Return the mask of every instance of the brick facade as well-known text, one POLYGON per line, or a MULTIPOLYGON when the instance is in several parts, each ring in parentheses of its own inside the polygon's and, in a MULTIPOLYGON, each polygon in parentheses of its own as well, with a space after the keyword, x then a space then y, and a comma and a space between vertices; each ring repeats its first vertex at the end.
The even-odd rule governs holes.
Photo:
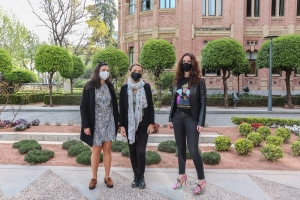
MULTIPOLYGON (((250 0, 251 4, 251 12, 247 11, 247 0, 216 0, 215 10, 209 11, 208 4, 211 0, 206 0, 206 6, 202 4, 203 0, 163 0, 170 2, 175 2, 175 8, 170 8, 160 9, 160 4, 162 0, 150 0, 151 6, 150 10, 142 11, 142 4, 143 0, 119 0, 118 8, 119 12, 119 22, 118 26, 119 36, 119 48, 128 55, 132 47, 134 51, 133 58, 133 62, 137 62, 141 47, 150 38, 165 39, 175 46, 177 59, 186 52, 193 52, 200 61, 201 59, 201 51, 207 42, 218 38, 227 37, 234 38, 243 44, 245 50, 249 53, 255 53, 261 46, 264 41, 263 36, 274 35, 300 34, 300 16, 297 17, 297 3, 300 0, 284 0, 284 9, 281 10, 280 0, 273 0, 276 6, 274 16, 272 16, 272 0, 259 0, 259 8, 255 11, 256 0, 250 0), (129 7, 134 5, 134 13, 130 14, 129 7), (223 1, 220 9, 219 1, 223 1), (258 10, 259 16, 254 15, 258 10), (247 13, 251 13, 251 16, 247 17, 247 13), (211 17, 209 12, 214 12, 211 17)), ((269 69, 260 69, 255 73, 240 76, 240 90, 244 85, 249 87, 251 91, 264 91, 268 90, 268 85, 269 69)), ((223 89, 222 80, 219 73, 205 73, 207 87, 211 89, 223 89)), ((271 88, 275 91, 285 91, 285 73, 281 71, 278 75, 274 73, 272 79, 273 84, 271 88)), ((300 91, 300 74, 293 73, 291 77, 291 89, 293 93, 300 91)), ((229 90, 237 90, 237 77, 232 76, 228 80, 229 90)))

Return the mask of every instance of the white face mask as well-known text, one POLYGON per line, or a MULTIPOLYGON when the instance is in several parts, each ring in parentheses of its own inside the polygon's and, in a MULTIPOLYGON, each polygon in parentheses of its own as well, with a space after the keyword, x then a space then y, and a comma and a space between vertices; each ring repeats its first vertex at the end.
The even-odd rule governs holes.
POLYGON ((105 71, 101 71, 99 74, 100 78, 104 80, 106 80, 109 76, 109 72, 105 71))

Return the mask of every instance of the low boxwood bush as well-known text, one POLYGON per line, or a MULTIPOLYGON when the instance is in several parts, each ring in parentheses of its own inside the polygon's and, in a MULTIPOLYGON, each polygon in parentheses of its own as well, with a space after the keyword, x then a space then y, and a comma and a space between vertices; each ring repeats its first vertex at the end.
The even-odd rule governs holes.
POLYGON ((260 123, 264 125, 262 126, 269 126, 273 125, 284 126, 291 126, 296 125, 300 126, 300 120, 296 119, 291 119, 275 118, 257 117, 232 117, 231 120, 233 124, 239 125, 244 122, 247 123, 253 124, 254 123, 260 123))
POLYGON ((294 142, 293 142, 291 146, 292 152, 291 151, 292 155, 297 156, 299 156, 300 154, 300 141, 296 141, 294 142))
POLYGON ((148 150, 146 152, 146 165, 158 164, 161 160, 161 157, 157 152, 148 150))
POLYGON ((230 137, 226 136, 217 136, 215 140, 215 146, 218 151, 227 151, 229 147, 230 147, 232 143, 230 139, 230 137))
POLYGON ((261 150, 260 150, 263 155, 264 155, 265 159, 272 161, 274 161, 278 159, 283 158, 284 154, 284 153, 283 149, 279 146, 274 145, 270 144, 265 144, 267 145, 263 146, 261 150))
POLYGON ((35 150, 30 150, 25 156, 24 160, 32 164, 39 163, 43 163, 54 157, 54 152, 50 150, 45 150, 47 149, 42 150, 34 149, 35 150))
POLYGON ((78 140, 68 140, 70 141, 63 142, 62 147, 64 149, 68 150, 71 146, 79 144, 85 145, 80 141, 78 140))
POLYGON ((260 145, 263 141, 263 138, 262 137, 259 133, 254 132, 250 133, 247 137, 247 139, 251 140, 253 143, 255 147, 260 146, 260 145))
POLYGON ((251 152, 252 152, 252 151, 254 147, 254 145, 252 141, 248 139, 245 139, 241 138, 237 140, 235 144, 235 149, 238 153, 240 155, 246 155, 251 152))
MULTIPOLYGON (((32 103, 43 102, 44 97, 45 93, 38 93, 34 94, 30 93, 16 93, 18 94, 14 94, 10 95, 10 103, 13 104, 17 104, 22 105, 32 103)), ((4 97, 0 97, 0 104, 5 104, 6 102, 6 98, 4 97)))
POLYGON ((21 140, 21 141, 13 143, 12 146, 14 148, 15 148, 19 149, 22 145, 30 143, 32 144, 35 143, 39 143, 35 140, 21 140))
POLYGON ((68 154, 70 157, 74 157, 78 155, 82 152, 86 151, 90 151, 90 147, 86 145, 78 144, 71 146, 68 150, 68 154))
POLYGON ((219 164, 220 162, 221 156, 216 152, 213 151, 209 152, 204 152, 202 155, 202 159, 205 164, 214 165, 219 164))
POLYGON ((274 136, 270 135, 272 136, 268 136, 266 140, 266 144, 271 144, 277 146, 281 146, 283 144, 284 140, 282 137, 276 136, 274 136))
MULTIPOLYGON (((76 156, 76 162, 80 164, 87 165, 91 165, 91 157, 92 151, 87 150, 80 153, 80 154, 76 156)), ((101 153, 100 156, 100 163, 103 162, 103 153, 101 153)))
MULTIPOLYGON (((188 159, 192 159, 191 155, 189 151, 188 147, 186 147, 186 158, 188 159)), ((176 147, 176 156, 178 156, 178 150, 176 147)), ((200 149, 198 149, 199 154, 201 155, 202 153, 200 149)))
POLYGON ((127 142, 121 141, 113 141, 112 143, 111 150, 114 152, 121 152, 124 148, 128 147, 128 146, 127 142))
POLYGON ((177 148, 175 141, 171 140, 166 140, 168 141, 164 141, 160 143, 159 143, 158 147, 158 151, 166 152, 171 153, 175 153, 177 148))
POLYGON ((23 144, 18 150, 21 154, 25 154, 29 152, 30 150, 34 150, 36 149, 41 150, 42 148, 40 144, 36 142, 37 143, 32 142, 32 143, 23 144))
POLYGON ((238 130, 241 135, 246 136, 251 132, 252 132, 252 128, 251 124, 247 123, 243 123, 239 125, 239 129, 238 130))
POLYGON ((257 128, 256 132, 258 132, 264 140, 269 136, 271 135, 271 132, 270 127, 265 126, 261 126, 257 128))
POLYGON ((121 151, 121 155, 125 157, 129 157, 130 155, 129 147, 128 146, 121 151))
POLYGON ((275 132, 275 136, 278 136, 283 138, 284 139, 284 143, 288 143, 288 142, 291 138, 290 130, 286 128, 280 127, 281 128, 277 128, 275 132))
MULTIPOLYGON (((74 95, 68 94, 53 94, 52 98, 53 104, 58 105, 80 105, 81 94, 72 94, 74 95)), ((44 98, 44 103, 45 105, 49 105, 50 103, 50 99, 49 95, 45 95, 44 98)))

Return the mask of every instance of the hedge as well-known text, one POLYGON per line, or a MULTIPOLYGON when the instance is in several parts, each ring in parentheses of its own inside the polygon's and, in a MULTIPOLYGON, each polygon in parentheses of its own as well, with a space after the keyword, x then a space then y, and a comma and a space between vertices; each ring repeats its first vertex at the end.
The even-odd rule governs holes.
POLYGON ((295 125, 300 126, 300 120, 294 119, 290 119, 274 118, 256 117, 232 117, 231 119, 232 123, 238 125, 242 123, 242 122, 247 123, 251 123, 249 124, 256 123, 260 123, 264 125, 262 126, 269 126, 274 125, 283 126, 288 125, 286 126, 291 126, 295 125))
MULTIPOLYGON (((21 93, 19 94, 14 94, 10 95, 11 104, 28 104, 32 103, 43 102, 45 94, 44 93, 34 94, 21 93)), ((5 104, 6 102, 6 98, 4 97, 0 97, 0 104, 5 104)))
MULTIPOLYGON (((268 97, 263 97, 259 98, 240 98, 239 103, 238 101, 238 106, 245 106, 249 107, 262 106, 268 106, 268 97)), ((224 98, 222 97, 209 97, 208 95, 207 100, 207 106, 224 106, 224 98)), ((286 101, 285 97, 272 97, 272 105, 275 106, 284 106, 286 101)), ((229 106, 233 106, 234 105, 232 97, 229 97, 228 100, 228 104, 229 106)))
MULTIPOLYGON (((80 105, 81 95, 82 94, 73 94, 75 95, 67 94, 53 94, 52 96, 53 104, 58 105, 80 105)), ((44 104, 49 105, 50 103, 50 99, 49 95, 45 95, 44 98, 44 104)))

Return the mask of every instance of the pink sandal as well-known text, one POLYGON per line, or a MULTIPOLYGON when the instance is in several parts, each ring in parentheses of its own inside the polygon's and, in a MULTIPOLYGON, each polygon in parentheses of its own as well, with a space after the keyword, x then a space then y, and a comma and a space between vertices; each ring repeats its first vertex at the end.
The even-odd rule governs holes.
POLYGON ((205 189, 206 188, 202 186, 205 186, 207 184, 205 180, 204 182, 203 182, 200 184, 197 183, 196 186, 197 184, 196 188, 193 193, 194 195, 198 195, 204 193, 205 189))
POLYGON ((173 189, 181 189, 184 182, 186 186, 187 175, 185 174, 180 178, 182 179, 177 178, 177 182, 173 187, 173 189))

